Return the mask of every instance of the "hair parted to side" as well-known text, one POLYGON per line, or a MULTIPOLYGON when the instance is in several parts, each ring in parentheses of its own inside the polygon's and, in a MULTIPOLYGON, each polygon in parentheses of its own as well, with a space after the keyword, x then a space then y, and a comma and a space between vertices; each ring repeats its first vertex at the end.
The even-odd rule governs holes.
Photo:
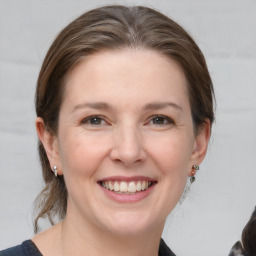
MULTIPOLYGON (((98 8, 85 13, 71 23, 61 31, 49 49, 42 65, 38 79, 35 100, 36 110, 37 116, 43 118, 46 128, 52 135, 57 135, 58 129, 58 121, 59 113, 65 87, 65 80, 71 70, 79 63, 87 59, 86 57, 100 51, 109 50, 136 49, 147 49, 155 51, 176 61, 182 68, 186 76, 188 83, 188 91, 195 133, 204 125, 207 118, 212 125, 214 118, 214 94, 212 82, 207 67, 204 57, 200 50, 194 41, 186 31, 174 21, 160 13, 150 8, 138 6, 132 7, 128 7, 117 5, 98 8)), ((60 176, 56 179, 52 171, 45 151, 41 142, 39 142, 39 152, 42 168, 45 187, 36 199, 35 208, 38 212, 34 222, 34 230, 38 233, 38 219, 47 217, 53 225, 53 217, 58 216, 61 220, 65 217, 67 205, 67 198, 68 194, 66 189, 64 177, 60 176)))

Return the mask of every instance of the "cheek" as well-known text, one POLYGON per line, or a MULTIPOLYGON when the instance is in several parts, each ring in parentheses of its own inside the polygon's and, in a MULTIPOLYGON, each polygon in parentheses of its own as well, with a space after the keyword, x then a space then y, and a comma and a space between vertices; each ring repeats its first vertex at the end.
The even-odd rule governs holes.
POLYGON ((167 135, 162 138, 159 136, 152 144, 148 144, 148 146, 150 157, 153 161, 153 165, 159 172, 159 185, 160 195, 161 200, 159 200, 158 209, 160 209, 160 214, 164 220, 167 216, 174 208, 180 199, 187 181, 188 173, 190 165, 190 161, 192 149, 192 143, 193 139, 189 136, 183 133, 183 134, 174 133, 167 135))
POLYGON ((168 136, 159 136, 155 138, 150 137, 150 142, 148 142, 148 152, 151 157, 160 168, 165 175, 169 175, 182 176, 187 175, 190 166, 190 162, 192 151, 194 138, 185 134, 173 133, 168 136))
POLYGON ((89 175, 93 174, 102 160, 105 156, 107 151, 107 145, 109 145, 108 141, 103 141, 101 136, 87 136, 82 131, 81 133, 68 135, 68 134, 64 137, 62 137, 66 139, 59 139, 63 142, 60 146, 60 152, 62 167, 65 175, 69 175, 70 172, 73 175, 89 175))

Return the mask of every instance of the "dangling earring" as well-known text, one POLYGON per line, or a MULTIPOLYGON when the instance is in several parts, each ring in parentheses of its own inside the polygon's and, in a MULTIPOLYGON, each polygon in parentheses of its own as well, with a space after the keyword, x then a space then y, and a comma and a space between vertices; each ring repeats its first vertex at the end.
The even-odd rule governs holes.
POLYGON ((190 180, 191 184, 195 181, 195 175, 197 170, 199 170, 199 166, 197 165, 193 165, 192 168, 190 180))
POLYGON ((57 167, 57 166, 54 166, 53 168, 54 170, 54 174, 56 178, 58 176, 57 167))

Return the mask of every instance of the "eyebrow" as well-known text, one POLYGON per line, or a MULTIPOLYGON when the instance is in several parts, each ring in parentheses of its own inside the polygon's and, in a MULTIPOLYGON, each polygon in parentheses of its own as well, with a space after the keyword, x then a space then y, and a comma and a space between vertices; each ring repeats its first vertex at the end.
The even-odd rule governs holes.
POLYGON ((175 110, 183 111, 182 107, 175 103, 171 102, 152 102, 154 103, 145 104, 147 105, 143 108, 146 110, 159 110, 167 107, 171 107, 177 109, 175 110))
POLYGON ((112 108, 109 104, 102 102, 91 102, 93 103, 89 103, 79 104, 74 107, 73 112, 77 110, 78 109, 85 108, 89 107, 88 108, 98 109, 100 110, 104 109, 107 110, 112 108))
MULTIPOLYGON (((175 103, 171 102, 152 102, 154 103, 149 103, 144 106, 143 109, 144 110, 158 110, 163 109, 168 107, 172 107, 173 108, 180 111, 183 111, 182 107, 175 103)), ((76 111, 77 109, 86 108, 90 108, 100 110, 104 109, 105 110, 113 109, 114 108, 110 105, 104 102, 89 102, 87 103, 79 104, 75 106, 72 112, 76 111)))

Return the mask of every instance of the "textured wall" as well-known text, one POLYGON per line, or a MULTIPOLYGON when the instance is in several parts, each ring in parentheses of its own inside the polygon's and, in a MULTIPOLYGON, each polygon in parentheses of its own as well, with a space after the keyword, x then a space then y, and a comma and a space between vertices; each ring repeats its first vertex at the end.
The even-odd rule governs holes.
POLYGON ((34 126, 35 115, 33 105, 35 85, 40 65, 47 49, 58 31, 69 22, 84 11, 100 4, 114 3, 127 4, 142 4, 157 8, 176 20, 190 32, 205 53, 215 86, 217 101, 217 122, 214 127, 212 140, 207 157, 187 199, 170 219, 164 233, 165 240, 179 256, 206 256, 226 255, 234 242, 239 239, 242 230, 256 203, 256 97, 256 1, 238 0, 198 0, 118 1, 89 1, 17 0, 0 0, 0 249, 16 244, 32 236, 32 202, 42 186, 42 182, 36 149, 36 136, 34 126))

